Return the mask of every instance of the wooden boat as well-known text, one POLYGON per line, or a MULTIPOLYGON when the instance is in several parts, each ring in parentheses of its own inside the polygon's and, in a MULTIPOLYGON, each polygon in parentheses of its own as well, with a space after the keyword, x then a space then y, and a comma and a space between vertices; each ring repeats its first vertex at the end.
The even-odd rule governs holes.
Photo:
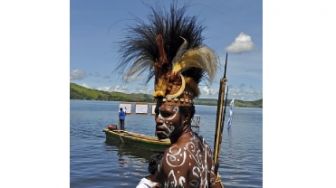
POLYGON ((106 143, 114 144, 115 143, 119 143, 126 144, 132 147, 143 148, 141 149, 152 151, 163 151, 170 146, 170 140, 168 139, 160 140, 156 137, 127 131, 123 130, 114 129, 114 130, 110 128, 106 128, 102 131, 106 133, 106 143))

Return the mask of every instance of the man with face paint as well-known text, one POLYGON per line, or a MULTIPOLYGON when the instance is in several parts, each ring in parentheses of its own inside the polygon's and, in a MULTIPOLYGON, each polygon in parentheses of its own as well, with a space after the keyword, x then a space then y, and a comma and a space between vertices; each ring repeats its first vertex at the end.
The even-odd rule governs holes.
POLYGON ((192 131, 191 126, 191 119, 195 112, 193 103, 182 104, 178 102, 170 102, 165 99, 161 100, 159 99, 157 103, 156 114, 155 118, 156 124, 156 133, 159 139, 169 138, 172 144, 164 153, 155 178, 152 179, 161 183, 162 187, 223 187, 214 173, 214 167, 212 157, 212 153, 209 146, 205 143, 204 139, 192 131))
POLYGON ((159 139, 169 138, 171 141, 171 145, 163 154, 161 160, 151 172, 152 174, 146 179, 142 179, 137 187, 186 187, 190 188, 223 187, 218 177, 214 173, 214 168, 212 152, 209 146, 202 137, 193 132, 191 128, 191 120, 195 112, 193 99, 199 96, 200 93, 198 85, 203 78, 207 78, 210 82, 214 77, 217 69, 218 59, 214 52, 209 48, 202 44, 203 39, 201 35, 204 28, 196 22, 196 16, 185 16, 185 7, 179 8, 173 3, 169 12, 158 11, 152 7, 152 13, 149 17, 149 23, 143 22, 135 26, 130 28, 131 32, 122 43, 121 50, 123 59, 121 66, 129 67, 125 77, 137 75, 147 69, 149 70, 148 82, 154 76, 154 98, 156 102, 155 116, 156 128, 156 134, 159 139))

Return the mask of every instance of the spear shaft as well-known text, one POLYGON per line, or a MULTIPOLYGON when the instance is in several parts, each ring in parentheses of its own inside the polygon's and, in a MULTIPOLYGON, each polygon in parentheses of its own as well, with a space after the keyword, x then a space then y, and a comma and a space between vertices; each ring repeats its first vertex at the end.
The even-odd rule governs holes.
POLYGON ((227 96, 227 82, 226 73, 227 65, 228 53, 226 53, 225 64, 224 70, 224 74, 221 80, 220 79, 220 84, 218 96, 217 112, 216 117, 216 127, 214 145, 214 154, 213 158, 215 166, 215 172, 216 176, 218 174, 219 162, 219 158, 221 145, 222 139, 222 135, 225 119, 226 106, 227 96))

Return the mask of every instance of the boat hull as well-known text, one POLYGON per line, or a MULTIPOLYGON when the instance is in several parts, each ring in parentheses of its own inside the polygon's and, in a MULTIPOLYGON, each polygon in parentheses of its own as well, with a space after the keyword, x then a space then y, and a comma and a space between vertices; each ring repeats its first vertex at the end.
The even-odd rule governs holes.
POLYGON ((162 140, 160 140, 155 137, 145 135, 131 132, 122 130, 110 130, 106 128, 106 129, 102 130, 105 132, 106 136, 106 143, 110 144, 114 144, 116 143, 121 144, 125 144, 134 147, 140 148, 145 150, 154 151, 163 151, 170 146, 170 142, 168 139, 162 140))

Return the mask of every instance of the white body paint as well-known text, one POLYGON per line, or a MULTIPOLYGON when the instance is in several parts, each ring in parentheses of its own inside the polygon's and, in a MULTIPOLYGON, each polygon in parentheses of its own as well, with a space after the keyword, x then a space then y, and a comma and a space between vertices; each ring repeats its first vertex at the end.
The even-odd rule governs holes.
MULTIPOLYGON (((213 168, 209 169, 207 161, 208 157, 212 158, 211 150, 207 144, 206 144, 204 139, 200 140, 200 138, 194 135, 193 135, 191 139, 187 142, 183 148, 178 147, 174 145, 169 148, 164 158, 165 162, 171 169, 169 172, 167 181, 164 183, 164 187, 175 186, 179 186, 184 187, 186 180, 190 178, 192 180, 192 184, 198 187, 204 188, 209 187, 208 176, 211 172, 213 168), (176 167, 183 167, 188 168, 192 167, 188 177, 181 176, 177 172, 176 167), (190 161, 187 165, 187 158, 193 162, 195 164, 191 167, 190 161)), ((210 181, 213 182, 213 180, 210 181)))

